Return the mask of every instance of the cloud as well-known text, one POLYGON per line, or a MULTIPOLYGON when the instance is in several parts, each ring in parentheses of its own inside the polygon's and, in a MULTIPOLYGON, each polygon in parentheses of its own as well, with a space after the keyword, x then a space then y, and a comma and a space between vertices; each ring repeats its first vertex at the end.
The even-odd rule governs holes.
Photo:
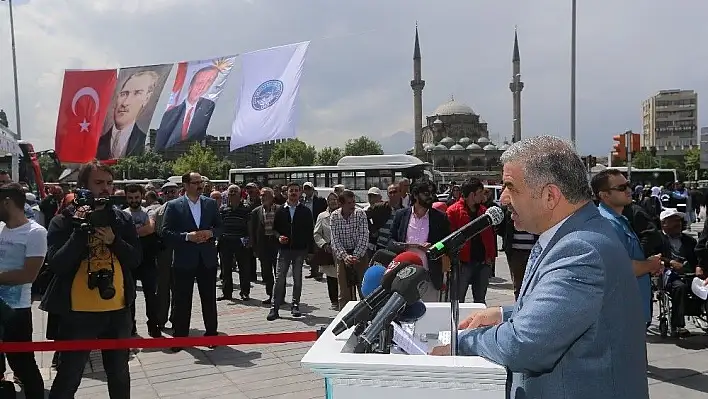
MULTIPOLYGON (((457 100, 468 104, 486 120, 492 133, 502 138, 511 136, 511 94, 509 90, 513 28, 518 25, 522 60, 524 136, 548 133, 569 137, 570 3, 553 0, 476 2, 459 0, 432 3, 428 0, 406 0, 339 2, 320 0, 250 0, 32 0, 15 8, 23 135, 40 149, 52 147, 64 69, 116 67, 209 58, 305 40, 312 40, 301 89, 299 137, 317 146, 341 145, 349 138, 367 135, 377 139, 397 131, 413 131, 411 78, 414 23, 419 21, 423 59, 424 113, 428 114, 454 94, 457 100)), ((707 36, 708 2, 684 2, 680 7, 657 0, 597 0, 578 4, 577 129, 579 150, 602 155, 612 147, 611 136, 627 129, 640 130, 640 102, 660 89, 679 88, 708 92, 708 80, 702 70, 708 62, 708 52, 698 45, 698 38, 707 36)), ((236 67, 217 106, 210 129, 211 134, 228 135, 240 84, 236 67)), ((14 125, 14 107, 9 35, 2 33, 0 40, 0 104, 14 125)), ((9 32, 6 3, 0 3, 0 31, 9 32)), ((163 109, 168 96, 163 95, 157 109, 163 109)), ((160 116, 158 112, 151 126, 156 127, 160 116)), ((701 112, 701 125, 708 125, 701 112)))

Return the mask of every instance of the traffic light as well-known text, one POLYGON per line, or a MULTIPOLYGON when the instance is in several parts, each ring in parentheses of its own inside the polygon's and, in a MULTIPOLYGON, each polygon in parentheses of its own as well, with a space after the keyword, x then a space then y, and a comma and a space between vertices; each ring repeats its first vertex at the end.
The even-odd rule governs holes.
POLYGON ((614 153, 616 154, 616 158, 621 161, 625 161, 627 158, 626 134, 621 134, 613 137, 613 141, 618 142, 614 146, 614 153))
POLYGON ((640 135, 641 134, 635 133, 631 133, 631 142, 630 147, 632 155, 634 155, 640 151, 641 150, 640 135))

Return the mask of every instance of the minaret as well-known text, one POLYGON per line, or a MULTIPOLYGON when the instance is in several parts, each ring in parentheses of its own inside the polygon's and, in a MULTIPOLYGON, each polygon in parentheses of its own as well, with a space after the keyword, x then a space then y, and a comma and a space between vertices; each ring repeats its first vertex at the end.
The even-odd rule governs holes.
POLYGON ((423 156, 422 133, 422 122, 423 118, 422 103, 422 92, 426 82, 422 80, 421 69, 421 56, 418 33, 418 28, 416 23, 414 53, 413 59, 414 63, 413 79, 410 84, 413 91, 414 107, 414 156, 421 157, 423 156))
POLYGON ((521 81, 520 62, 520 57, 517 33, 515 29, 513 55, 512 59, 513 71, 512 81, 509 86, 511 91, 513 94, 513 137, 512 142, 516 142, 521 140, 521 93, 524 87, 524 83, 521 81))

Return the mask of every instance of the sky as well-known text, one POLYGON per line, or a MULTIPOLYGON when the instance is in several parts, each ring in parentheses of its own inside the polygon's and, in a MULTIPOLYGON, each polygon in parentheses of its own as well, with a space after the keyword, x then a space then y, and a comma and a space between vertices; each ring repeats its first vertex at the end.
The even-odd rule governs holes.
MULTIPOLYGON (((52 149, 64 69, 98 69, 184 61, 236 54, 310 39, 311 43, 300 89, 298 138, 316 146, 343 145, 346 140, 364 135, 377 140, 399 131, 413 132, 412 65, 414 30, 418 21, 423 62, 423 109, 426 116, 453 94, 456 100, 469 105, 488 123, 493 141, 512 137, 511 61, 514 29, 518 28, 524 89, 522 96, 522 136, 549 134, 569 138, 571 0, 385 0, 330 1, 317 0, 13 0, 23 139, 33 142, 36 149, 52 149)), ((577 25, 577 142, 580 153, 604 155, 611 151, 612 136, 629 129, 641 131, 640 102, 661 89, 693 89, 699 93, 699 126, 708 126, 701 95, 708 92, 708 49, 699 45, 708 35, 708 2, 696 0, 668 1, 652 0, 578 0, 577 25)), ((0 2, 0 104, 14 129, 15 118, 8 3, 0 2)), ((238 62, 216 107, 208 132, 213 135, 229 135, 238 95, 240 70, 238 62)), ((157 128, 171 83, 169 79, 150 127, 157 128)))

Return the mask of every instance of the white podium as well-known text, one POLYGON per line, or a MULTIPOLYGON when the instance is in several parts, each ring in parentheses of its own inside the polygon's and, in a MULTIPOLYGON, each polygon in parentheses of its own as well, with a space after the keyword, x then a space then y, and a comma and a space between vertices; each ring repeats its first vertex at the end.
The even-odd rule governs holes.
MULTIPOLYGON (((356 302, 350 302, 339 314, 301 360, 302 366, 320 374, 325 378, 326 390, 326 399, 390 399, 400 397, 408 399, 504 399, 505 395, 506 372, 505 368, 480 357, 411 355, 401 354, 356 354, 352 352, 356 342, 352 328, 336 337, 331 330, 353 307, 356 302)), ((428 334, 437 336, 438 331, 450 331, 450 303, 426 303, 427 312, 415 325, 414 335, 428 334)), ((482 304, 460 303, 460 319, 464 319, 474 311, 486 307, 482 304)), ((430 349, 437 344, 436 340, 428 340, 430 349)))

